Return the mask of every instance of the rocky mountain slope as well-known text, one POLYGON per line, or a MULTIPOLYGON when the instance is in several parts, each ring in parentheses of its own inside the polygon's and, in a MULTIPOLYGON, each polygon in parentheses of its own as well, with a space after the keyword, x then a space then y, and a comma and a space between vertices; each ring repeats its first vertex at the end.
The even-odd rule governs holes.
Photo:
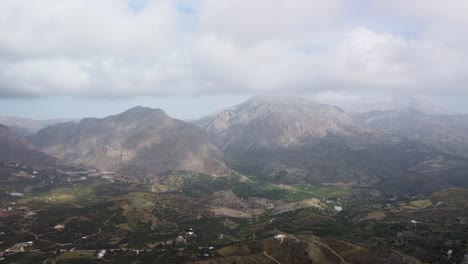
POLYGON ((431 164, 431 160, 448 158, 422 143, 372 129, 357 123, 346 113, 337 107, 315 103, 304 99, 277 97, 257 97, 222 112, 204 127, 219 148, 226 152, 230 165, 241 172, 254 174, 280 181, 306 181, 330 184, 348 184, 371 185, 385 178, 400 176, 409 169, 423 162, 431 164))
POLYGON ((358 122, 368 127, 381 130, 389 133, 406 137, 410 139, 421 141, 436 148, 441 151, 463 157, 468 158, 468 115, 440 115, 428 114, 413 108, 405 108, 403 109, 388 111, 373 111, 365 113, 354 114, 354 119, 358 122))
POLYGON ((258 145, 267 146, 285 147, 298 145, 312 138, 321 138, 331 135, 352 135, 356 133, 365 133, 367 130, 355 124, 353 120, 342 110, 336 107, 327 105, 319 104, 301 98, 285 97, 256 97, 222 112, 213 118, 211 122, 205 125, 205 129, 212 135, 223 148, 228 148, 234 140, 239 150, 245 150, 254 144, 258 145))
POLYGON ((171 118, 159 109, 136 107, 120 114, 100 119, 88 118, 78 123, 72 122, 64 123, 45 128, 28 139, 43 152, 68 162, 90 165, 103 170, 119 170, 127 176, 149 178, 162 172, 180 170, 218 175, 225 174, 231 170, 256 176, 266 181, 293 183, 304 181, 315 184, 375 186, 379 185, 386 189, 399 191, 403 185, 410 186, 414 189, 431 191, 450 186, 464 186, 466 181, 463 176, 468 163, 463 155, 464 127, 459 117, 446 115, 439 118, 446 123, 440 123, 433 116, 410 112, 407 119, 398 118, 398 123, 391 118, 394 112, 360 114, 353 116, 336 107, 312 102, 304 99, 285 97, 256 97, 197 123, 193 124, 171 118), (428 134, 428 140, 418 134, 413 135, 402 129, 413 125, 422 136, 428 134), (452 138, 458 138, 451 147, 444 143, 452 138), (446 127, 452 127, 453 132, 444 133, 446 127), (444 135, 448 140, 440 140, 444 135), (432 136, 440 141, 433 141, 432 136))
POLYGON ((10 128, 4 125, 0 124, 0 161, 5 162, 20 162, 29 165, 40 165, 47 166, 55 164, 55 159, 35 149, 33 145, 23 138, 14 133, 10 128))
POLYGON ((31 142, 45 152, 68 162, 87 164, 105 170, 126 169, 126 173, 142 173, 148 176, 155 175, 161 172, 171 170, 179 170, 201 172, 216 175, 226 172, 228 168, 224 165, 222 153, 212 144, 204 131, 194 125, 169 117, 163 110, 140 107, 135 107, 120 114, 100 119, 96 118, 87 118, 78 123, 72 122, 54 125, 41 130, 36 134, 30 137, 31 142))

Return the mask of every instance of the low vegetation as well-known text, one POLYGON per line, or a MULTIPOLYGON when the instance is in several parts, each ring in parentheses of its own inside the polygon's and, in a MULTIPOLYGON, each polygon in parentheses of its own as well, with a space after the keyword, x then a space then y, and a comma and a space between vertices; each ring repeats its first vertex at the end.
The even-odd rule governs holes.
POLYGON ((408 263, 451 263, 460 261, 468 250, 467 212, 468 196, 466 189, 445 189, 429 196, 407 197, 388 197, 377 189, 346 186, 324 186, 307 183, 281 184, 262 181, 251 175, 236 175, 214 178, 208 175, 174 172, 163 175, 158 183, 144 183, 125 181, 111 181, 95 178, 72 182, 62 176, 44 173, 36 179, 21 179, 16 182, 7 181, 15 170, 3 168, 0 207, 4 209, 0 217, 0 250, 5 251, 22 242, 34 243, 7 256, 9 262, 22 263, 140 263, 268 263, 276 261, 280 263, 401 263, 403 259, 408 263), (16 197, 8 193, 28 190, 16 197), (99 253, 106 249, 101 261, 99 253))

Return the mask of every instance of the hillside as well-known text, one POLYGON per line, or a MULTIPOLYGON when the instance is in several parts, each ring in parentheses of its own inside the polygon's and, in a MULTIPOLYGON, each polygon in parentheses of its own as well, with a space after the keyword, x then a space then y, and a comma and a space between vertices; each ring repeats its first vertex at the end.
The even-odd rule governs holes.
POLYGON ((35 149, 33 145, 23 138, 14 133, 10 128, 4 125, 0 124, 0 161, 5 162, 20 162, 29 165, 42 165, 46 166, 55 164, 55 159, 35 149))
POLYGON ((406 108, 402 109, 389 111, 374 111, 352 115, 356 121, 370 128, 376 129, 397 135, 403 136, 410 139, 421 141, 438 149, 439 150, 450 154, 468 158, 468 115, 440 115, 428 114, 412 108, 406 108))
POLYGON ((21 136, 28 136, 33 134, 37 132, 41 129, 54 124, 66 122, 71 120, 63 119, 58 119, 40 120, 24 118, 4 116, 0 116, 0 124, 7 125, 11 129, 17 134, 21 136))
POLYGON ((228 170, 224 164, 222 154, 209 140, 203 130, 191 124, 169 117, 163 110, 140 107, 135 107, 120 114, 100 119, 96 118, 87 118, 78 123, 70 122, 56 125, 43 129, 36 134, 30 137, 31 142, 45 152, 69 162, 86 164, 105 170, 126 169, 126 173, 137 173, 152 176, 164 171, 177 170, 200 172, 217 175, 228 170))
POLYGON ((435 159, 450 159, 420 142, 388 134, 356 123, 349 115, 337 107, 315 103, 304 99, 284 97, 257 97, 222 112, 204 127, 221 150, 225 151, 231 166, 242 172, 261 176, 265 178, 286 182, 295 182, 304 180, 315 183, 332 184, 372 185, 386 178, 400 176, 409 169, 425 161, 429 164, 435 159))

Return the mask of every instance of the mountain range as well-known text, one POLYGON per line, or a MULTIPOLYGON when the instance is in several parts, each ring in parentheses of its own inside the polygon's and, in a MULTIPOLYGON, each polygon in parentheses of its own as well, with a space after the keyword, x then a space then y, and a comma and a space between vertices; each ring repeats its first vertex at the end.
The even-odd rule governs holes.
POLYGON ((31 135, 48 126, 69 121, 73 121, 73 119, 56 119, 40 120, 24 118, 15 117, 7 116, 0 116, 0 124, 6 125, 11 129, 17 134, 23 137, 31 135))
POLYGON ((354 119, 361 124, 369 127, 383 131, 387 133, 398 135, 411 139, 421 141, 438 149, 443 152, 468 158, 468 115, 455 114, 453 115, 430 114, 421 111, 415 108, 403 108, 403 109, 384 111, 371 111, 366 113, 356 114, 353 115, 354 119))
POLYGON ((223 154, 212 144, 204 131, 195 125, 169 117, 163 110, 140 107, 135 107, 120 114, 103 118, 86 118, 78 123, 70 122, 54 125, 43 129, 27 138, 37 147, 44 152, 68 162, 85 164, 104 170, 124 170, 128 173, 137 173, 147 177, 154 176, 161 172, 172 170, 177 170, 201 172, 213 175, 218 175, 229 171, 223 160, 223 154))
POLYGON ((19 136, 15 133, 8 127, 0 124, 0 162, 18 162, 33 165, 51 166, 55 164, 56 159, 42 152, 37 150, 33 145, 23 138, 19 136))
POLYGON ((409 171, 426 171, 435 166, 440 170, 463 163, 462 159, 451 155, 420 141, 374 128, 356 121, 353 117, 337 107, 315 103, 304 99, 270 97, 268 98, 255 98, 220 113, 203 126, 217 146, 226 154, 228 164, 238 171, 259 176, 265 179, 283 182, 299 182, 303 181, 322 184, 340 184, 369 186, 404 175, 409 171))
POLYGON ((136 107, 119 114, 103 118, 86 118, 78 122, 59 123, 44 128, 24 139, 5 128, 9 134, 8 138, 14 138, 28 149, 47 157, 52 156, 66 162, 92 166, 102 170, 116 171, 138 178, 154 179, 161 173, 169 171, 187 171, 203 173, 217 176, 228 175, 233 172, 254 175, 265 181, 292 183, 306 182, 325 185, 381 186, 387 190, 396 192, 409 189, 424 192, 452 186, 465 186, 468 182, 466 178, 468 151, 468 115, 437 115, 425 113, 411 108, 405 109, 350 114, 335 106, 320 104, 305 99, 289 97, 255 97, 247 101, 223 111, 216 115, 190 123, 170 117, 163 110, 140 107, 136 107))

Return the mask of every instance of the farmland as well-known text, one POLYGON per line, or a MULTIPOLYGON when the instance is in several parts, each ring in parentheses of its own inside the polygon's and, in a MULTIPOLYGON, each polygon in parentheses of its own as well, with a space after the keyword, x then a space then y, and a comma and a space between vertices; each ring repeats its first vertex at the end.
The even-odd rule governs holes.
MULTIPOLYGON (((99 263, 98 254, 105 249, 104 259, 111 263, 155 263, 178 263, 183 262, 206 263, 249 263, 253 261, 268 263, 274 259, 282 263, 336 263, 342 261, 349 263, 370 263, 404 259, 410 263, 429 262, 446 263, 463 257, 468 245, 466 224, 468 219, 465 209, 468 199, 466 189, 448 189, 423 197, 386 197, 376 189, 345 186, 322 186, 305 183, 295 184, 276 184, 259 181, 254 176, 236 175, 214 178, 207 175, 175 172, 162 177, 158 183, 145 184, 133 181, 111 181, 99 178, 91 178, 81 181, 69 181, 63 176, 41 172, 41 179, 25 179, 14 185, 3 184, 1 208, 6 208, 1 216, 1 250, 11 252, 8 258, 17 263, 36 261, 47 263, 99 263), (11 248, 16 244, 29 241, 34 244, 21 249, 11 248), (28 190, 15 198, 7 192, 28 190), (444 254, 453 249, 451 256, 444 254)), ((3 171, 3 175, 11 175, 11 171, 3 171)))

